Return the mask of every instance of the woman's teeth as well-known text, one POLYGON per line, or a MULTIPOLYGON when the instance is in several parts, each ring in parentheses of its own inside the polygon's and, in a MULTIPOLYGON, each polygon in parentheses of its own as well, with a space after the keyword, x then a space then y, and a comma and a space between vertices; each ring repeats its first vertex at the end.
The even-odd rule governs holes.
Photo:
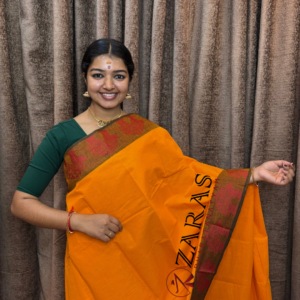
POLYGON ((102 96, 105 98, 110 99, 114 99, 112 98, 116 97, 117 94, 116 93, 112 94, 104 94, 103 92, 102 96))

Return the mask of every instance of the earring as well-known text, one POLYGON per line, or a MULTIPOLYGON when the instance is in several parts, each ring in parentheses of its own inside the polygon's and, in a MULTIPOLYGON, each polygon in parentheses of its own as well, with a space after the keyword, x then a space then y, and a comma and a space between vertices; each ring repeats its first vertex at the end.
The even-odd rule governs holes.
POLYGON ((131 99, 132 98, 130 94, 128 92, 125 98, 126 99, 131 99))
POLYGON ((89 93, 88 92, 87 90, 83 95, 85 97, 90 97, 89 93))

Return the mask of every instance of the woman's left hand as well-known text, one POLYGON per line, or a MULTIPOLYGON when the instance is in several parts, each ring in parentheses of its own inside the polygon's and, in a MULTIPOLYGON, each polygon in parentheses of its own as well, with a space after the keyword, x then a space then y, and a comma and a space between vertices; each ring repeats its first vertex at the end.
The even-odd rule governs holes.
POLYGON ((279 185, 285 185, 292 181, 294 176, 295 176, 295 166, 291 163, 286 161, 280 160, 276 161, 268 161, 257 167, 253 169, 253 176, 251 176, 250 183, 252 183, 258 181, 264 181, 272 184, 279 185))

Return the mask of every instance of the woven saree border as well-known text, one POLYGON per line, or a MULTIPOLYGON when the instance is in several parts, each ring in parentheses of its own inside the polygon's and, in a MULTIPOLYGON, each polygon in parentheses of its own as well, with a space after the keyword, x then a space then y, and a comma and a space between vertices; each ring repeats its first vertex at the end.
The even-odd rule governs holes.
POLYGON ((251 173, 249 169, 239 169, 237 170, 223 170, 219 175, 216 181, 214 192, 211 200, 207 215, 199 250, 198 260, 196 268, 194 286, 191 298, 191 300, 203 300, 205 297, 217 271, 230 240, 242 207, 247 188, 248 183, 250 179, 251 173))
POLYGON ((95 131, 76 142, 68 149, 64 157, 64 171, 66 180, 68 184, 68 192, 73 190, 77 183, 99 166, 129 145, 147 133, 159 126, 148 120, 135 114, 128 114, 115 120, 104 127, 95 131))

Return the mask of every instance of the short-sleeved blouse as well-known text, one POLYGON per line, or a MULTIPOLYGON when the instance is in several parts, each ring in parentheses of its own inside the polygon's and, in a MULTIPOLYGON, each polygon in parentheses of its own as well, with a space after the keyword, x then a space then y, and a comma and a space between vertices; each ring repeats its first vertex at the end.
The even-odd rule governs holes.
POLYGON ((37 197, 40 197, 43 192, 59 169, 63 161, 66 150, 73 144, 80 139, 86 136, 86 134, 76 121, 72 119, 56 124, 50 131, 48 131, 45 137, 39 146, 32 159, 29 166, 16 190, 27 193, 37 197))

